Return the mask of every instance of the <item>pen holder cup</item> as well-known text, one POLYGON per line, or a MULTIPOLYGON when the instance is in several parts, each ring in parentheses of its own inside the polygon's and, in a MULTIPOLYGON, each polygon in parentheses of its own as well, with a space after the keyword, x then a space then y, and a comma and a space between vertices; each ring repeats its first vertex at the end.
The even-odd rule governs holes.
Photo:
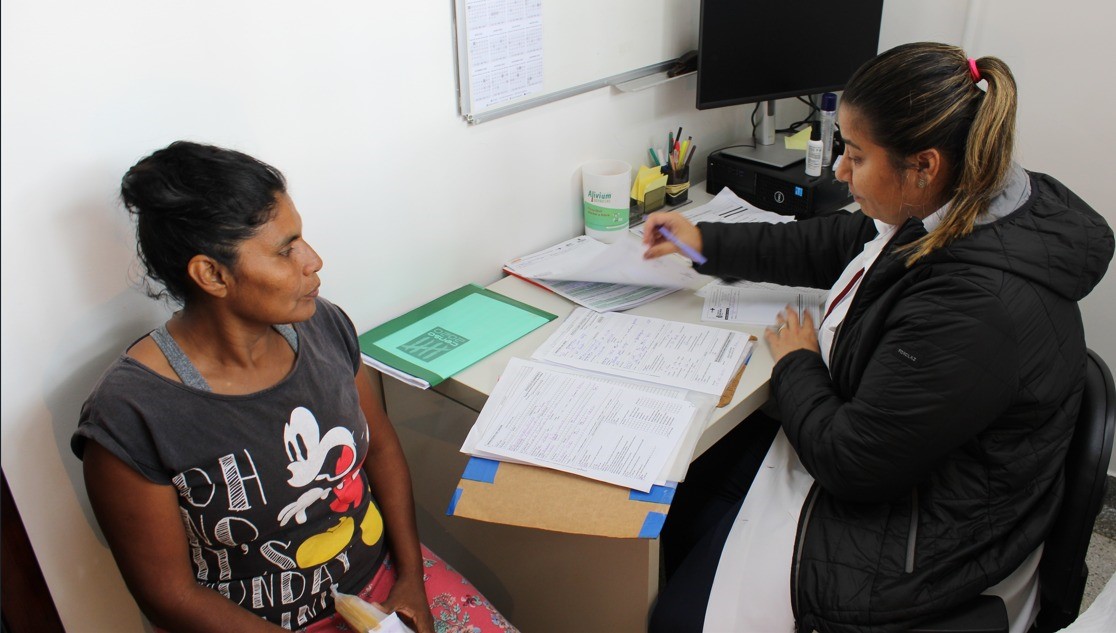
POLYGON ((668 171, 668 179, 665 191, 665 204, 673 206, 680 205, 688 200, 689 178, 689 171, 687 166, 680 169, 668 171))

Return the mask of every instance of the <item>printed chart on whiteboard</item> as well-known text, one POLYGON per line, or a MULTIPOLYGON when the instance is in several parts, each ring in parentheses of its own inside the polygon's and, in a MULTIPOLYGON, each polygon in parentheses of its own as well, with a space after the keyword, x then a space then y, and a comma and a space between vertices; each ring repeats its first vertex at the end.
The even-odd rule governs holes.
POLYGON ((469 72, 470 98, 474 109, 484 109, 541 92, 543 88, 543 33, 542 0, 466 0, 466 20, 469 72))

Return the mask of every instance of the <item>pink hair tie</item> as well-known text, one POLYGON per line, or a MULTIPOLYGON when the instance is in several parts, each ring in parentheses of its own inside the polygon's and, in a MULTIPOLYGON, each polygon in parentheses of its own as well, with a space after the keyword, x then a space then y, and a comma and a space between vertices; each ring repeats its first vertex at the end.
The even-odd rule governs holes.
POLYGON ((977 83, 981 81, 981 75, 977 67, 977 61, 973 58, 968 58, 968 67, 970 75, 974 83, 977 83))

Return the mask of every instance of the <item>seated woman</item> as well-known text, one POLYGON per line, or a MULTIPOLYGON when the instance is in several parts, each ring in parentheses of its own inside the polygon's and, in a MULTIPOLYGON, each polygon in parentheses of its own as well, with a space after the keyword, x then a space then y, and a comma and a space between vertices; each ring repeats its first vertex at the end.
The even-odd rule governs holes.
POLYGON ((334 611, 331 586, 397 612, 417 632, 515 630, 471 585, 419 544, 408 467, 369 370, 363 366, 353 325, 341 309, 318 296, 322 261, 303 236, 302 222, 279 171, 241 152, 179 141, 137 162, 122 179, 122 199, 137 221, 138 254, 150 278, 183 307, 165 324, 132 344, 107 370, 84 405, 71 447, 84 462, 85 481, 92 507, 127 584, 145 615, 160 629, 239 632, 296 629, 318 632, 347 630, 334 611))
POLYGON ((754 415, 695 462, 672 507, 663 534, 669 580, 652 615, 652 631, 898 631, 948 612, 985 591, 1004 598, 1013 631, 1025 631, 1033 620, 1042 543, 1064 496, 1062 466, 1080 403, 1085 359, 1084 331, 1077 304, 1103 277, 1113 252, 1113 232, 1093 209, 1052 177, 1025 171, 1012 161, 1017 90, 1010 69, 998 58, 968 59, 957 47, 923 42, 897 47, 869 61, 854 74, 845 90, 838 116, 846 148, 835 175, 847 184, 862 213, 843 213, 787 224, 691 224, 678 214, 651 215, 644 232, 650 258, 677 250, 654 230, 663 225, 708 259, 704 274, 831 289, 821 324, 788 309, 765 334, 775 362, 770 385, 776 418, 754 415))

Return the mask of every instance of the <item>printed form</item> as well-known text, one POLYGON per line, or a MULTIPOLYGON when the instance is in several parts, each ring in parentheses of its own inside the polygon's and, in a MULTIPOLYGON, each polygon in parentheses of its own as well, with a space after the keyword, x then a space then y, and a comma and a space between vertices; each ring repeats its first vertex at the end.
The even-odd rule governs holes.
POLYGON ((483 408, 462 450, 474 455, 535 464, 647 492, 654 483, 663 481, 662 475, 674 460, 691 425, 697 405, 682 398, 683 390, 632 385, 608 377, 583 374, 513 357, 483 408))
POLYGON ((821 289, 785 286, 770 283, 741 281, 729 284, 716 280, 695 293, 704 298, 702 321, 773 325, 778 315, 788 306, 795 307, 800 320, 807 314, 811 316, 816 327, 820 327, 828 292, 821 289))
POLYGON ((639 380, 649 381, 720 396, 733 376, 745 361, 752 344, 748 334, 734 330, 647 317, 614 313, 597 313, 578 307, 535 352, 533 358, 562 365, 639 380))
POLYGON ((542 0, 522 0, 515 2, 504 0, 468 0, 466 4, 466 20, 469 67, 469 85, 473 109, 482 109, 541 92, 544 84, 542 0))

